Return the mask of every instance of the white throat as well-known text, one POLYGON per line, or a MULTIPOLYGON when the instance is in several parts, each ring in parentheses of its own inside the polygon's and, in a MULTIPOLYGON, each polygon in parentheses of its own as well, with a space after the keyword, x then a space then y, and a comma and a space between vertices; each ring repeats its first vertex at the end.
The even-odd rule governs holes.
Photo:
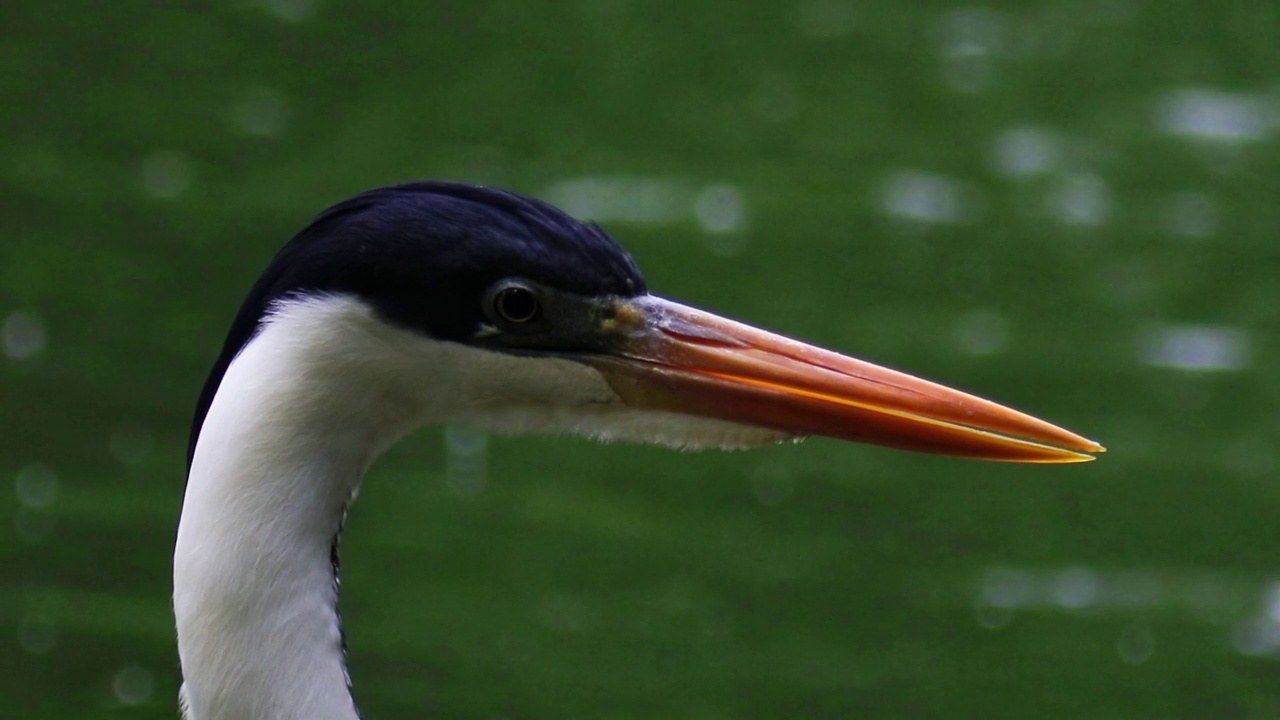
POLYGON ((689 447, 743 447, 782 439, 779 433, 724 422, 627 409, 595 370, 567 360, 522 358, 434 340, 385 323, 364 303, 346 296, 324 296, 282 303, 228 367, 202 425, 189 474, 174 556, 174 605, 184 682, 182 697, 187 720, 354 720, 359 717, 350 694, 337 611, 336 544, 344 513, 366 469, 386 447, 414 427, 429 422, 466 422, 505 431, 560 431, 689 447))

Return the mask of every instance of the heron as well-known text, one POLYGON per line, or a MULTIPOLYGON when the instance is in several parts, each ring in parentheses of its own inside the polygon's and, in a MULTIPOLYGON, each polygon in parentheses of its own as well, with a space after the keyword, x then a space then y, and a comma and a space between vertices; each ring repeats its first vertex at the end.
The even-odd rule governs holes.
POLYGON ((244 299, 198 399, 188 446, 186 483, 173 560, 173 604, 183 682, 179 698, 186 720, 355 720, 359 715, 351 691, 338 608, 338 541, 344 518, 367 469, 392 443, 420 425, 458 423, 501 433, 564 433, 690 449, 736 449, 817 435, 929 453, 1020 463, 1070 463, 1090 460, 1105 448, 1066 429, 966 393, 652 295, 633 258, 596 224, 581 222, 545 202, 486 186, 426 181, 373 189, 323 211, 280 249, 244 299))

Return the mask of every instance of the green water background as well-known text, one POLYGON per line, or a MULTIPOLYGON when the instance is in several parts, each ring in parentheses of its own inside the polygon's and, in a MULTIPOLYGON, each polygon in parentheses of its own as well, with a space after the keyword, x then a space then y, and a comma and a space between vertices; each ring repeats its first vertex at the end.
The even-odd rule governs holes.
POLYGON ((187 427, 195 396, 242 294, 278 246, 323 206, 367 187, 426 176, 491 183, 546 198, 602 224, 633 251, 657 292, 991 396, 1105 441, 1111 452, 1093 465, 1045 468, 990 465, 917 456, 823 440, 738 454, 687 454, 566 439, 488 438, 466 429, 427 429, 393 449, 371 474, 347 525, 342 602, 357 698, 367 718, 1280 718, 1280 481, 1277 477, 1280 287, 1280 11, 1275 4, 1062 0, 1032 3, 508 1, 444 2, 249 0, 213 3, 17 2, 0 7, 0 657, 3 718, 174 718, 179 677, 169 609, 169 555, 182 492, 187 427))

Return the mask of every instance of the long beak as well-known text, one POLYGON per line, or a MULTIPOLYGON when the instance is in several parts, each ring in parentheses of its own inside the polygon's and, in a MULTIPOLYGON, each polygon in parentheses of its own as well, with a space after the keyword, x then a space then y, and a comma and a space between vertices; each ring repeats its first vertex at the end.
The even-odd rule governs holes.
POLYGON ((1032 463, 1088 462, 1105 450, 1100 444, 1026 414, 944 386, 659 298, 647 296, 620 302, 605 331, 613 338, 609 353, 591 359, 623 401, 636 407, 669 410, 779 430, 796 436, 819 435, 916 451, 997 461, 1032 463))

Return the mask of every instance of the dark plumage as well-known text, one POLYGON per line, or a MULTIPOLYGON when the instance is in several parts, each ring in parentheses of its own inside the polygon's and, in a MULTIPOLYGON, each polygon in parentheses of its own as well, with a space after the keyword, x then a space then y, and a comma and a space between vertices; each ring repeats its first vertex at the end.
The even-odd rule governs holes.
POLYGON ((325 211, 286 244, 255 283, 238 312, 220 354, 202 390, 195 412, 187 459, 189 467, 203 421, 227 367, 254 334, 275 301, 292 296, 329 293, 352 294, 368 302, 389 321, 443 340, 466 341, 485 319, 480 300, 485 289, 503 278, 522 278, 577 295, 633 297, 647 292, 646 282, 629 254, 595 224, 579 222, 547 203, 488 187, 442 182, 418 182, 375 189, 343 201, 325 211))

